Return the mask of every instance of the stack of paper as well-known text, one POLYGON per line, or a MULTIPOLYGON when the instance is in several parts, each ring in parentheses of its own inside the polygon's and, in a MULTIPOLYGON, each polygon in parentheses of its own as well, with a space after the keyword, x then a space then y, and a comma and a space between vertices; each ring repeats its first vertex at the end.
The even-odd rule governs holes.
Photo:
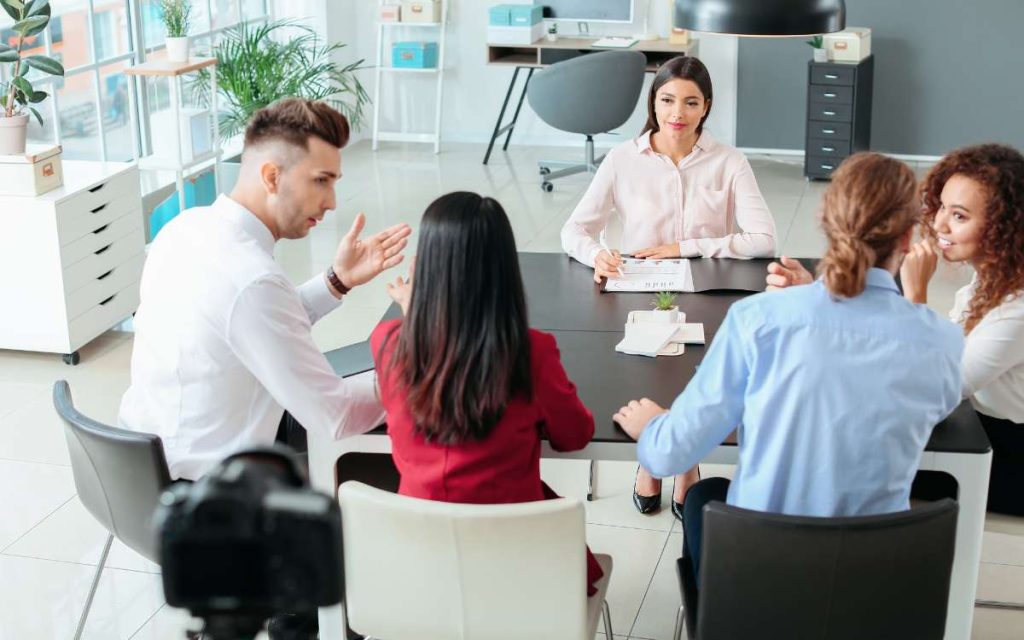
POLYGON ((599 39, 592 43, 592 47, 599 48, 630 48, 638 41, 634 38, 609 36, 599 39))
POLYGON ((606 278, 605 291, 667 291, 694 292, 693 277, 688 259, 646 259, 624 258, 621 265, 622 276, 606 278))
POLYGON ((614 348, 619 352, 631 355, 641 355, 654 358, 670 341, 677 331, 677 327, 673 324, 637 323, 626 323, 625 328, 625 338, 614 348))

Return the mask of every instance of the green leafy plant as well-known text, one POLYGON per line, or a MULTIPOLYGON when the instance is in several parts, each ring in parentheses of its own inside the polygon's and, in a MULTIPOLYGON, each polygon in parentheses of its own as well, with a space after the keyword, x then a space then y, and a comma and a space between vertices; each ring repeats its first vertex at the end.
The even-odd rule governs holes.
POLYGON ((17 46, 13 47, 0 42, 0 63, 11 63, 9 76, 10 80, 0 84, 0 104, 3 108, 5 117, 10 118, 21 114, 26 110, 30 112, 42 126, 43 120, 38 111, 31 105, 40 103, 50 95, 44 91, 36 90, 26 76, 32 68, 48 75, 63 76, 65 72, 63 66, 55 59, 41 55, 22 55, 26 45, 32 42, 28 40, 43 32, 49 23, 51 15, 49 0, 0 0, 0 5, 15 22, 11 28, 17 35, 17 46))
POLYGON ((659 311, 669 311, 673 309, 675 300, 677 296, 675 293, 667 291, 656 292, 652 306, 659 311))
POLYGON ((824 45, 823 35, 814 35, 811 39, 806 41, 808 45, 815 49, 822 49, 824 45))
MULTIPOLYGON (((214 48, 217 61, 217 81, 220 99, 219 129, 222 137, 231 137, 243 131, 253 113, 281 98, 294 97, 325 101, 345 115, 356 129, 363 124, 364 111, 371 100, 355 73, 365 68, 363 59, 343 66, 334 60, 335 53, 346 46, 340 43, 323 44, 312 29, 291 21, 275 21, 262 24, 243 24, 224 32, 221 42, 214 48)), ((204 70, 196 75, 193 91, 199 104, 210 105, 210 84, 208 72, 204 70)))
POLYGON ((161 0, 160 5, 162 20, 165 27, 167 37, 187 37, 189 32, 192 8, 191 0, 161 0))

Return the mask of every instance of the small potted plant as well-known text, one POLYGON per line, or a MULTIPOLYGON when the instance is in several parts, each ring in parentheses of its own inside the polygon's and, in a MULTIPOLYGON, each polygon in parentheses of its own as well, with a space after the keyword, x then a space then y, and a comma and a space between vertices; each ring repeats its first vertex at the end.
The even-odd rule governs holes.
POLYGON ((549 22, 547 26, 546 33, 546 37, 547 41, 552 42, 556 42, 558 39, 558 30, 557 23, 553 22, 549 22))
POLYGON ((40 46, 35 37, 45 30, 50 21, 51 11, 48 0, 0 0, 0 6, 16 22, 9 28, 16 36, 16 44, 0 43, 0 63, 10 63, 8 81, 0 83, 0 155, 25 153, 29 113, 42 125, 41 115, 33 105, 44 101, 50 94, 35 89, 26 75, 32 69, 54 76, 64 76, 64 68, 58 61, 43 55, 27 55, 25 50, 40 46))
POLYGON ((165 41, 167 50, 168 62, 189 62, 189 40, 188 36, 192 8, 190 0, 161 0, 160 4, 162 17, 166 32, 165 41))
POLYGON ((678 308, 674 303, 677 294, 666 291, 656 292, 652 305, 655 309, 651 312, 651 316, 652 321, 663 323, 675 323, 678 319, 679 313, 678 308))
POLYGON ((824 40, 822 35, 816 35, 806 42, 813 48, 813 62, 820 63, 828 62, 828 51, 824 47, 824 40))

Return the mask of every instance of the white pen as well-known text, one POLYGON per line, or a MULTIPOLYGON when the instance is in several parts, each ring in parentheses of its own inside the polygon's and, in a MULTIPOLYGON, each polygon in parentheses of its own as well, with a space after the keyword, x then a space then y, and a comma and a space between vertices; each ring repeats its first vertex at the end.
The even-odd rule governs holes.
MULTIPOLYGON (((616 256, 612 251, 607 245, 603 237, 600 238, 600 243, 603 249, 608 253, 610 257, 614 258, 616 256)), ((620 275, 620 276, 624 277, 625 275, 621 267, 621 260, 620 262, 620 266, 617 266, 616 269, 620 275)))

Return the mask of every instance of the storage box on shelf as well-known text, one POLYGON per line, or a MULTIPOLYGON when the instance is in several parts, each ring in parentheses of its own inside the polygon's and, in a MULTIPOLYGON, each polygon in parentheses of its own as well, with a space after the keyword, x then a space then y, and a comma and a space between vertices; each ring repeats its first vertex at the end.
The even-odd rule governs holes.
POLYGON ((856 152, 869 150, 870 142, 874 56, 869 56, 858 63, 808 63, 808 98, 807 125, 805 143, 805 176, 812 179, 827 179, 845 158, 856 152))
POLYGON ((398 42, 393 44, 392 55, 392 66, 396 68, 419 69, 432 69, 437 67, 437 56, 438 50, 436 42, 398 42))
POLYGON ((413 1, 403 1, 401 5, 400 20, 406 23, 437 23, 441 21, 441 0, 417 0, 413 1))
POLYGON ((27 145, 25 153, 13 155, 0 155, 0 196, 4 195, 33 196, 45 193, 62 185, 63 175, 61 156, 61 145, 27 145))
POLYGON ((138 170, 133 164, 71 161, 65 163, 65 185, 40 196, 0 196, 0 272, 7 274, 0 281, 0 298, 5 302, 0 327, 0 349, 7 349, 61 353, 68 364, 78 364, 78 349, 131 315, 138 307, 140 278, 144 259, 142 205, 138 170))

